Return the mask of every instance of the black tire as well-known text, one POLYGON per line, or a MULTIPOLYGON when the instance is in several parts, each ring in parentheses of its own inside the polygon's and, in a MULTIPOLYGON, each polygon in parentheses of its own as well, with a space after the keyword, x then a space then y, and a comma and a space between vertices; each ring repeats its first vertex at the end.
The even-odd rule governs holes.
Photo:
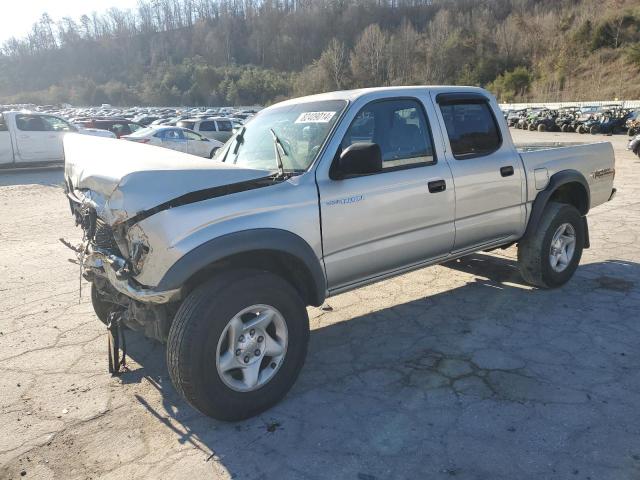
POLYGON ((539 124, 537 128, 538 132, 545 132, 547 130, 546 125, 541 123, 542 124, 539 124))
POLYGON ((580 134, 584 134, 585 133, 583 124, 576 127, 576 132, 580 134))
POLYGON ((535 131, 536 129, 536 125, 532 123, 528 125, 528 130, 531 131, 535 131))
POLYGON ((100 292, 94 282, 91 285, 91 299, 93 308, 95 313, 98 318, 103 324, 107 325, 109 320, 108 319, 109 314, 113 308, 114 304, 105 300, 100 292))
POLYGON ((568 131, 569 126, 566 124, 562 124, 560 128, 561 132, 565 133, 569 132, 568 131))
POLYGON ((550 202, 547 206, 537 228, 518 243, 518 262, 521 275, 527 283, 542 288, 556 288, 566 283, 573 275, 579 264, 584 246, 585 239, 584 224, 579 211, 572 205, 554 202, 550 202), (558 227, 565 223, 570 223, 575 232, 576 241, 574 253, 568 265, 562 272, 558 272, 553 269, 549 260, 552 239, 558 227))
POLYGON ((597 134, 600 133, 601 128, 597 125, 590 126, 589 133, 593 134, 597 134))
POLYGON ((171 326, 167 343, 167 365, 172 382, 178 392, 195 408, 204 414, 219 420, 234 421, 245 419, 265 411, 283 398, 293 385, 298 376, 306 357, 309 335, 309 321, 305 305, 296 290, 286 281, 272 273, 253 270, 237 270, 224 273, 194 290, 182 303, 171 326), (221 379, 216 367, 216 354, 218 342, 228 322, 243 309, 256 304, 265 304, 276 308, 284 316, 288 332, 288 344, 283 363, 270 381, 255 391, 239 392, 228 387, 221 379))
POLYGON ((633 128, 629 128, 627 133, 629 134, 627 135, 631 137, 636 136, 636 129, 632 127, 633 128))

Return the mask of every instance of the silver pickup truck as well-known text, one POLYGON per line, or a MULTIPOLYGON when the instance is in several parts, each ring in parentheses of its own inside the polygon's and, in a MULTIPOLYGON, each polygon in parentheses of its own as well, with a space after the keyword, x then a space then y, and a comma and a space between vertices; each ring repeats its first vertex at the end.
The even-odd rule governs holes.
POLYGON ((468 87, 393 87, 329 93, 281 102, 260 112, 225 144, 213 161, 148 146, 72 135, 65 138, 65 188, 75 220, 84 229, 84 241, 78 249, 86 278, 92 282, 92 300, 97 315, 105 324, 117 314, 124 325, 167 343, 167 364, 174 386, 190 404, 208 416, 234 421, 254 415, 277 403, 294 384, 306 357, 309 332, 307 306, 321 306, 327 297, 413 270, 484 250, 517 244, 520 270, 524 280, 539 288, 559 287, 571 278, 589 241, 586 215, 591 209, 613 198, 614 156, 610 143, 570 146, 534 146, 516 149, 494 98, 484 89, 468 87))

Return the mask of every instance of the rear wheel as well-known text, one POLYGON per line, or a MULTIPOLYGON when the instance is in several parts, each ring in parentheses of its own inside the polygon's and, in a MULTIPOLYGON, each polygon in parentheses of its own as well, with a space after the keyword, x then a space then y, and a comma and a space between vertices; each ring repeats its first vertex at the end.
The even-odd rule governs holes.
POLYGON ((521 274, 528 283, 543 288, 552 288, 560 286, 567 282, 573 275, 579 263, 584 246, 585 236, 583 219, 577 209, 571 205, 551 202, 547 206, 541 219, 535 230, 520 242, 518 246, 518 263, 521 274))
POLYGON ((561 132, 565 133, 568 132, 568 128, 570 127, 566 124, 562 124, 560 128, 561 132))
POLYGON ((597 134, 600 133, 600 127, 597 125, 592 125, 589 130, 589 133, 593 134, 597 134))
POLYGON ((204 414, 217 419, 229 421, 245 419, 262 412, 277 403, 292 388, 305 360, 309 335, 309 326, 306 308, 296 290, 283 279, 271 273, 251 270, 224 273, 194 290, 181 305, 172 324, 167 343, 167 363, 173 384, 189 403, 204 414))
POLYGON ((539 124, 537 128, 538 132, 545 132, 547 129, 545 124, 539 124))

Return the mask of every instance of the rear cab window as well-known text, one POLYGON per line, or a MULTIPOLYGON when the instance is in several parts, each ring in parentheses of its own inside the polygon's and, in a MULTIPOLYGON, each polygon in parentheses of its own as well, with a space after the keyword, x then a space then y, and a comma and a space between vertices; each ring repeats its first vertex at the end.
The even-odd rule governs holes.
POLYGON ((438 101, 446 129, 453 157, 459 160, 481 157, 488 155, 498 150, 502 144, 502 138, 498 124, 490 105, 487 100, 479 96, 475 98, 447 99, 441 102, 440 97, 438 101))

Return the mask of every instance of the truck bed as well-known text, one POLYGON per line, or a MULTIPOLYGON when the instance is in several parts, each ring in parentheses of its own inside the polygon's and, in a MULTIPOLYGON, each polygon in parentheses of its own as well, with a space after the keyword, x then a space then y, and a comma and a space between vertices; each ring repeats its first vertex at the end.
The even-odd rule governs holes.
POLYGON ((545 187, 540 180, 545 176, 549 178, 560 170, 574 170, 580 172, 589 185, 590 193, 590 208, 605 203, 611 197, 615 172, 615 159, 612 145, 608 142, 586 143, 559 143, 542 143, 520 144, 516 146, 525 167, 527 178, 527 202, 533 202, 538 192, 545 187))

